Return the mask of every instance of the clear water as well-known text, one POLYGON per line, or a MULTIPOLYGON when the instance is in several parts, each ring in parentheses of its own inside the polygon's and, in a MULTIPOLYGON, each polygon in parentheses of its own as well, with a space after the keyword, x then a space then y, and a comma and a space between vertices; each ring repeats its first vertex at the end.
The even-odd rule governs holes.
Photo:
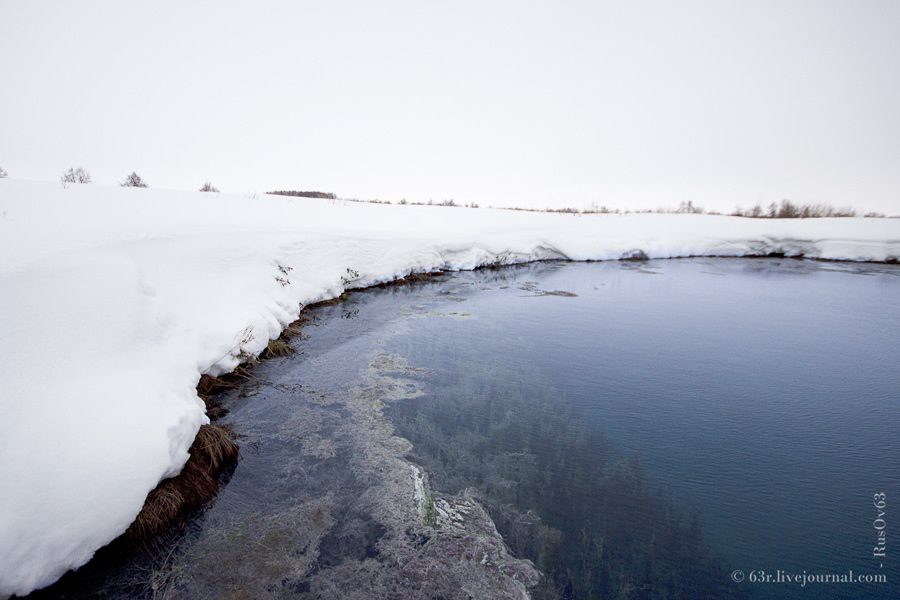
MULTIPOLYGON (((38 598, 456 598, 474 575, 452 569, 397 567, 453 553, 454 533, 436 530, 416 516, 412 493, 413 462, 426 472, 435 495, 450 499, 464 489, 486 507, 512 550, 546 572, 535 598, 703 598, 899 598, 899 575, 893 545, 900 495, 900 311, 900 267, 774 259, 695 259, 632 263, 547 263, 455 274, 429 283, 354 292, 342 303, 317 307, 292 357, 264 362, 244 389, 226 398, 227 421, 241 436, 242 460, 216 503, 176 535, 144 554, 90 566, 38 598), (884 575, 881 583, 786 582, 796 574, 849 576, 884 575), (886 557, 872 556, 878 540, 876 494, 884 494, 886 557)), ((481 597, 506 597, 499 580, 486 579, 481 597)))
MULTIPOLYGON (((423 462, 440 484, 491 487, 495 466, 480 471, 446 455, 455 444, 471 452, 524 453, 540 463, 540 442, 565 445, 572 434, 595 441, 570 444, 568 461, 592 466, 599 456, 639 456, 647 484, 682 511, 699 513, 705 540, 731 566, 716 576, 726 580, 739 568, 745 577, 737 587, 754 589, 760 597, 896 598, 900 592, 896 559, 876 557, 878 513, 884 511, 890 540, 891 508, 900 496, 900 310, 900 272, 895 268, 776 260, 697 260, 640 263, 564 264, 506 273, 507 280, 473 293, 441 310, 466 311, 469 319, 424 318, 391 341, 390 349, 435 372, 426 382, 427 396, 403 402, 389 413, 401 434, 414 442, 413 459, 423 462), (786 581, 791 574, 846 575, 885 575, 887 584, 809 583, 804 586, 786 581), (506 425, 486 434, 482 420, 507 420, 506 425), (878 511, 876 494, 886 495, 886 509, 878 511), (773 583, 750 582, 770 575, 773 583)), ((526 498, 546 521, 566 524, 567 515, 553 514, 566 491, 550 490, 539 499, 526 498)), ((482 453, 471 461, 492 461, 482 453)))

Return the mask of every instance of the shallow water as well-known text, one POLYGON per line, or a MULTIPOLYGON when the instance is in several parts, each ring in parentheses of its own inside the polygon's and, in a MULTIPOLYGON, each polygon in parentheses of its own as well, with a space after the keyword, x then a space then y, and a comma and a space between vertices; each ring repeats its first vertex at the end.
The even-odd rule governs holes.
POLYGON ((900 596, 891 536, 895 500, 900 497, 900 374, 900 271, 897 267, 771 259, 695 259, 629 263, 546 263, 442 276, 430 283, 353 292, 344 302, 315 308, 294 356, 262 363, 249 386, 225 399, 229 422, 242 437, 242 461, 216 503, 177 536, 153 551, 71 584, 67 597, 310 597, 515 597, 522 585, 535 584, 530 567, 498 548, 485 506, 515 555, 530 559, 546 574, 533 594, 540 598, 626 595, 635 598, 689 596, 784 598, 894 598, 900 596), (793 583, 784 580, 796 574, 847 576, 885 575, 886 583, 793 583), (876 494, 885 494, 886 557, 872 556, 878 540, 876 494))

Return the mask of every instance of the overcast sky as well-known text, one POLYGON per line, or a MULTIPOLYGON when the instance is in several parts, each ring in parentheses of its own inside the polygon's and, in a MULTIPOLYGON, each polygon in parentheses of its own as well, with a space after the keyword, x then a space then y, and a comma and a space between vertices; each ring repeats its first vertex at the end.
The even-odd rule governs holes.
POLYGON ((154 187, 195 190, 207 179, 224 191, 321 190, 356 198, 533 206, 673 207, 686 200, 720 211, 788 198, 900 215, 900 2, 896 0, 442 1, 381 1, 175 2, 0 0, 0 164, 13 178, 55 180, 70 166, 84 166, 99 184, 113 184, 135 170, 154 187))

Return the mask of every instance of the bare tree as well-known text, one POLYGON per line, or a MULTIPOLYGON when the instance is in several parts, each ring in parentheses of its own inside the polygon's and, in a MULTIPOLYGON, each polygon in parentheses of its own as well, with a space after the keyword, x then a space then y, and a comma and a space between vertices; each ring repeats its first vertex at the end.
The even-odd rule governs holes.
POLYGON ((798 218, 802 217, 800 208, 787 199, 783 199, 778 209, 776 217, 781 219, 790 218, 798 218))
POLYGON ((124 181, 120 182, 120 187, 127 187, 148 188, 148 185, 136 172, 132 172, 126 177, 124 181))
POLYGON ((213 186, 212 186, 211 182, 207 181, 206 181, 203 186, 199 189, 199 191, 204 192, 219 192, 219 190, 213 186))
POLYGON ((705 212, 703 208, 697 206, 690 200, 686 201, 682 201, 676 211, 678 213, 697 214, 701 214, 705 212))
POLYGON ((84 168, 79 167, 77 168, 71 168, 61 176, 61 181, 63 184, 76 183, 80 183, 84 184, 91 183, 91 176, 84 168))
POLYGON ((0 168, 0 178, 5 178, 9 175, 8 174, 1 166, 0 168))

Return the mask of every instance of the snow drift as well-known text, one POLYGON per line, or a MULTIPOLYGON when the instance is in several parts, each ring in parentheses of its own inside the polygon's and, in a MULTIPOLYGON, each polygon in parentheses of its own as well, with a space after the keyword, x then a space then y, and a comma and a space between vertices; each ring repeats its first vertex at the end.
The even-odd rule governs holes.
POLYGON ((125 531, 158 481, 179 473, 198 428, 207 421, 195 388, 202 373, 219 374, 237 366, 242 353, 258 354, 308 303, 335 297, 345 289, 388 281, 411 273, 558 258, 577 260, 613 260, 639 250, 651 258, 705 255, 736 256, 777 252, 829 259, 882 261, 900 256, 900 219, 757 220, 706 215, 573 215, 439 207, 362 204, 336 200, 169 191, 27 182, 0 179, 0 375, 0 598, 28 592, 87 562, 96 550, 125 531))

